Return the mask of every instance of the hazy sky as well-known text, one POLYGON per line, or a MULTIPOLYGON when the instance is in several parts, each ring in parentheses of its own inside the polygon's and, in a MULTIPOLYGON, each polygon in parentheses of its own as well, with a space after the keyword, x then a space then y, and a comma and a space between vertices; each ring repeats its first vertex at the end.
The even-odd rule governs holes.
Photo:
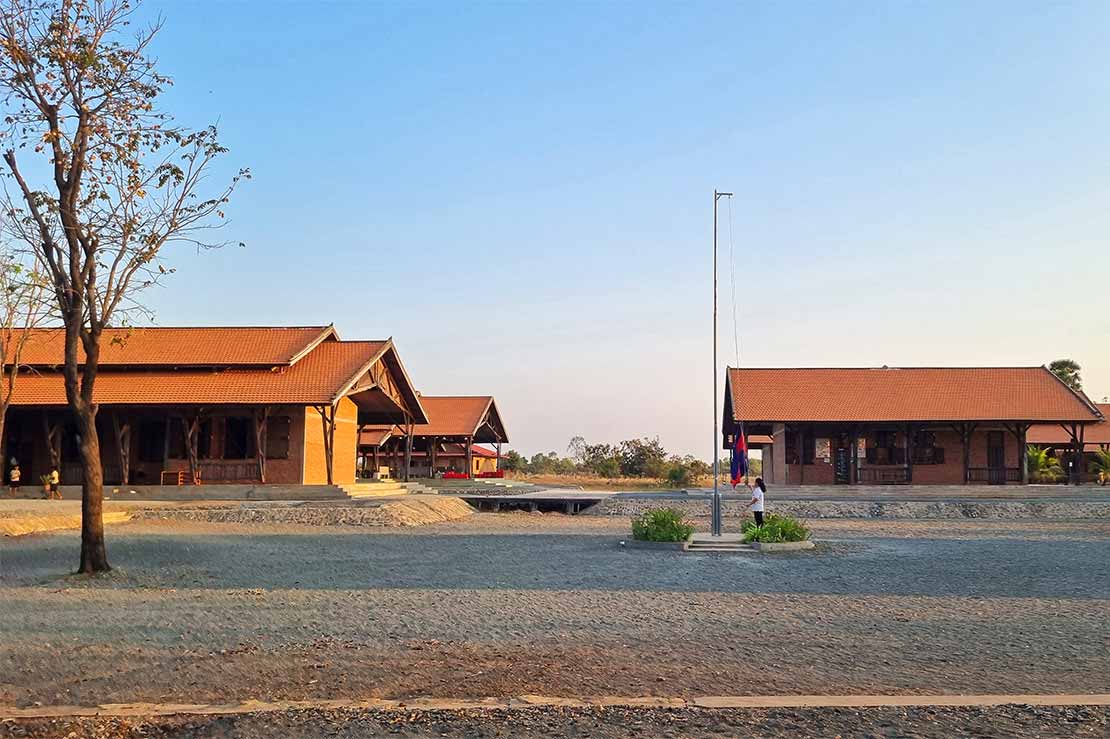
MULTIPOLYGON (((711 456, 711 193, 714 188, 736 192, 732 210, 743 365, 769 366, 1042 364, 1064 355, 1080 361, 1091 397, 1110 395, 1110 3, 750 3, 205 3, 162 0, 145 6, 167 22, 154 51, 176 83, 165 102, 183 124, 218 122, 231 151, 225 167, 251 166, 255 178, 235 197, 226 236, 249 246, 200 255, 184 251, 174 260, 180 272, 151 299, 161 324, 336 324, 345 339, 393 336, 412 377, 425 394, 495 394, 515 447, 525 453, 564 449, 572 434, 602 441, 657 434, 673 450, 711 456)), ((722 364, 734 361, 727 205, 722 201, 722 364)))

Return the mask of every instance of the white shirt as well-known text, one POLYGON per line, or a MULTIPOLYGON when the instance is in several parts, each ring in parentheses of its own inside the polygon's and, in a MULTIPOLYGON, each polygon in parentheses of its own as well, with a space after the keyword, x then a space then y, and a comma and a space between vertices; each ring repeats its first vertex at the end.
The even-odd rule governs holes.
POLYGON ((754 502, 750 503, 751 510, 754 512, 764 512, 764 493, 759 487, 755 487, 752 494, 754 502))

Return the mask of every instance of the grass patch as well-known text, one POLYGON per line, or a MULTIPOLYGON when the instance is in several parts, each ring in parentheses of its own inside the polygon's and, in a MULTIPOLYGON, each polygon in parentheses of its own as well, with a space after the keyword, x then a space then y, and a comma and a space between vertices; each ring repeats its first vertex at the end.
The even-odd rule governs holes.
POLYGON ((663 508, 650 510, 632 519, 632 526, 633 538, 641 541, 664 542, 679 542, 684 541, 694 532, 694 526, 685 521, 685 513, 675 509, 663 508))

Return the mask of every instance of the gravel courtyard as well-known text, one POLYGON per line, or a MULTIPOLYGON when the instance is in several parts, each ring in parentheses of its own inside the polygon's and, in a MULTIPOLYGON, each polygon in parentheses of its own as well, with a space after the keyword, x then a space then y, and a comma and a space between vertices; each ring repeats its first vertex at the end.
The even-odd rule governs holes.
POLYGON ((698 555, 624 550, 627 520, 538 514, 482 514, 460 521, 405 530, 136 521, 109 528, 110 556, 117 571, 91 581, 67 575, 76 561, 77 535, 71 532, 0 540, 0 703, 9 705, 219 701, 257 699, 471 697, 533 694, 574 696, 639 695, 938 693, 1096 693, 1110 690, 1110 521, 816 521, 817 551, 790 555, 698 555))

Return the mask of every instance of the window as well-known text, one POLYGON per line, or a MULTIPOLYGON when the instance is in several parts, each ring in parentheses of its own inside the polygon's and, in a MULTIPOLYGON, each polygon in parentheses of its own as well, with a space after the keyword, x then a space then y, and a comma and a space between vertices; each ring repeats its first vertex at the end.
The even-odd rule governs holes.
POLYGON ((290 439, 291 419, 286 416, 268 418, 266 432, 266 458, 271 459, 288 459, 290 452, 290 439))
MULTIPOLYGON (((786 436, 786 464, 799 464, 798 440, 799 434, 787 431, 786 436)), ((816 453, 816 436, 812 433, 804 435, 804 443, 802 451, 802 464, 811 465, 815 463, 816 453)))
POLYGON ((785 460, 786 464, 798 464, 798 444, 797 433, 788 430, 785 435, 785 460))
POLYGON ((816 454, 816 437, 812 433, 804 435, 803 460, 803 464, 807 465, 811 465, 815 464, 816 454))
POLYGON ((165 451, 165 423, 161 421, 151 421, 141 421, 138 427, 138 450, 139 460, 143 462, 162 462, 165 451))
POLYGON ((244 417, 226 417, 224 424, 224 459, 247 459, 254 456, 254 432, 252 419, 244 417))

